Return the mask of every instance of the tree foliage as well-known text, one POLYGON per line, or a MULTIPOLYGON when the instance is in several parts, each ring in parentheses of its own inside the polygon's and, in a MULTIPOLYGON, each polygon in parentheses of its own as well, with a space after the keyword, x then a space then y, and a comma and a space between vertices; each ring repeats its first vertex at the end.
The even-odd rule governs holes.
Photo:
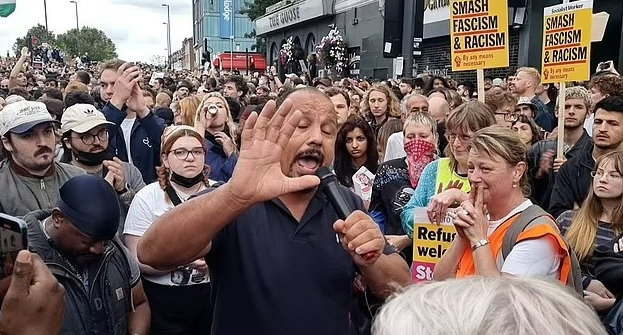
POLYGON ((267 7, 276 4, 281 0, 259 0, 249 1, 245 0, 243 7, 240 11, 241 14, 245 14, 252 21, 254 21, 261 16, 265 15, 265 11, 267 7))
POLYGON ((91 61, 103 61, 118 57, 117 56, 116 47, 110 38, 108 38, 104 32, 96 28, 84 27, 77 31, 76 29, 72 29, 63 34, 57 35, 57 45, 60 49, 65 51, 68 55, 83 55, 87 52, 91 61))
POLYGON ((53 45, 56 40, 56 37, 52 31, 47 31, 44 25, 38 24, 30 28, 27 32, 25 36, 17 38, 13 46, 13 50, 15 54, 19 56, 22 48, 24 47, 28 47, 30 37, 36 37, 39 41, 39 43, 47 43, 53 45))
POLYGON ((63 51, 70 56, 81 56, 88 52, 90 60, 97 61, 102 61, 117 58, 116 47, 113 41, 102 31, 96 28, 84 27, 79 30, 73 29, 62 34, 56 35, 51 31, 47 32, 44 25, 39 24, 29 29, 24 37, 17 38, 13 46, 13 50, 18 56, 22 47, 28 46, 29 37, 37 37, 39 44, 47 43, 53 47, 63 51))

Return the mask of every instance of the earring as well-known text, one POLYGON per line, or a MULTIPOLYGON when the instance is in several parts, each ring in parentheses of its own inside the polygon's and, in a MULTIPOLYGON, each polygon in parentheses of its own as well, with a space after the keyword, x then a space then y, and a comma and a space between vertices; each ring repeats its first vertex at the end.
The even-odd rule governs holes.
POLYGON ((512 187, 515 188, 519 187, 518 186, 518 183, 514 182, 513 183, 512 187))

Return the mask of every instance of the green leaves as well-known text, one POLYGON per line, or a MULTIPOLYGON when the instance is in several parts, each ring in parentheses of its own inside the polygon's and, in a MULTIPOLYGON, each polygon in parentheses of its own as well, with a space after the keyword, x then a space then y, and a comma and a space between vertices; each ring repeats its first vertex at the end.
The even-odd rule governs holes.
POLYGON ((78 31, 75 29, 70 30, 63 34, 55 35, 52 31, 46 32, 45 26, 39 24, 29 29, 24 37, 17 38, 13 46, 13 51, 19 55, 21 48, 27 46, 30 37, 36 37, 39 41, 39 46, 43 43, 48 43, 53 47, 63 51, 69 56, 73 57, 77 56, 81 56, 87 53, 92 61, 102 61, 117 58, 116 47, 113 41, 102 31, 96 28, 84 27, 78 31))

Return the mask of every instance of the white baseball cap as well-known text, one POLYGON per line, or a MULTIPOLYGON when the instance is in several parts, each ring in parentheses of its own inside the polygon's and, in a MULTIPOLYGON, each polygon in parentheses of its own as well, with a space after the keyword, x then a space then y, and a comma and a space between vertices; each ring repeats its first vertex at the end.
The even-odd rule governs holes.
POLYGON ((57 122, 48 111, 45 104, 41 102, 31 101, 18 101, 4 107, 4 108, 0 114, 0 135, 4 136, 9 132, 20 134, 27 132, 34 127, 42 123, 50 122, 51 123, 57 123, 57 122))
POLYGON ((64 134, 70 130, 79 133, 84 133, 100 125, 108 124, 113 125, 114 123, 107 121, 104 115, 94 106, 90 104, 75 104, 64 111, 61 120, 61 132, 64 134))

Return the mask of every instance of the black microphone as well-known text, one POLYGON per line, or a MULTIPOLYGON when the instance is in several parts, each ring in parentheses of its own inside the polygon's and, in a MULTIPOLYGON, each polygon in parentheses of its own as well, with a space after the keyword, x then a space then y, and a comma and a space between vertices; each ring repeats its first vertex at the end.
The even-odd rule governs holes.
POLYGON ((348 204, 340 192, 340 186, 336 176, 332 173, 330 169, 326 167, 321 167, 316 173, 320 180, 321 181, 320 186, 322 190, 325 194, 329 200, 337 215, 339 219, 345 220, 354 210, 348 204))
MULTIPOLYGON (((348 203, 340 191, 340 186, 336 176, 332 173, 330 169, 326 167, 321 167, 316 173, 321 182, 320 187, 330 202, 339 219, 345 220, 354 210, 348 203)), ((365 261, 370 260, 375 256, 374 252, 369 252, 361 256, 365 261)))

